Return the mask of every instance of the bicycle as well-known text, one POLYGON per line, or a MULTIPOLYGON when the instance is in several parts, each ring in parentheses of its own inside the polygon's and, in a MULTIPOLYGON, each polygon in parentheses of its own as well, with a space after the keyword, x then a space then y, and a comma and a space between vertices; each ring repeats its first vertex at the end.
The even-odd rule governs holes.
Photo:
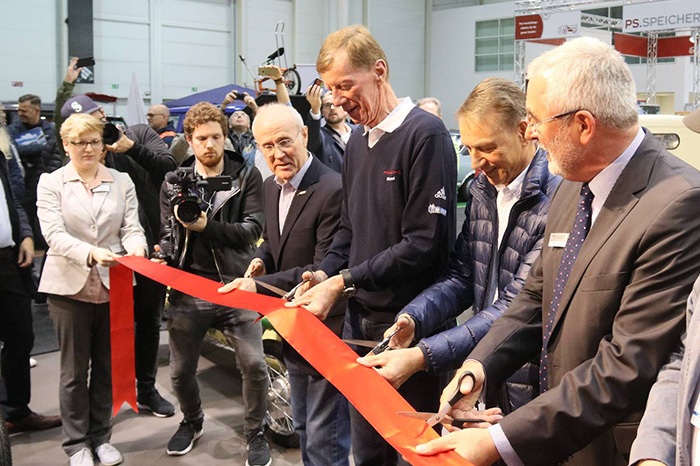
POLYGON ((280 69, 282 78, 288 91, 289 95, 297 95, 301 94, 301 78, 296 68, 296 63, 292 67, 288 67, 284 47, 284 21, 279 21, 275 28, 275 37, 277 48, 274 52, 267 57, 267 60, 258 66, 258 72, 257 77, 250 69, 243 54, 238 56, 253 79, 255 86, 256 96, 276 93, 275 88, 264 87, 264 83, 272 79, 269 75, 265 74, 272 67, 274 59, 278 60, 276 66, 280 69), (284 66, 282 66, 282 56, 284 59, 284 66))

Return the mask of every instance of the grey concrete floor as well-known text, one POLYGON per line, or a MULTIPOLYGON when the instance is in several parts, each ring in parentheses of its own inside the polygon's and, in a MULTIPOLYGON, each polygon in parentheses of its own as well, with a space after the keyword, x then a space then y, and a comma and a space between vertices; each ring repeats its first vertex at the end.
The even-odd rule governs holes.
MULTIPOLYGON (((113 420, 113 431, 112 442, 124 455, 124 465, 245 465, 246 444, 243 432, 243 407, 241 395, 241 378, 235 366, 233 353, 205 342, 199 364, 198 377, 205 416, 204 433, 190 453, 181 457, 171 457, 165 454, 165 447, 182 418, 179 411, 171 418, 158 418, 148 415, 138 415, 125 405, 113 420)), ((61 448, 61 428, 56 428, 48 431, 16 434, 11 437, 13 465, 68 465, 68 458, 61 448)), ((32 382, 32 399, 30 407, 40 414, 58 415, 59 352, 51 352, 36 356, 39 365, 31 370, 32 382)), ((167 332, 162 332, 157 387, 163 396, 174 402, 169 376, 168 359, 167 332)), ((288 449, 270 443, 274 466, 287 466, 302 465, 299 449, 288 449)))

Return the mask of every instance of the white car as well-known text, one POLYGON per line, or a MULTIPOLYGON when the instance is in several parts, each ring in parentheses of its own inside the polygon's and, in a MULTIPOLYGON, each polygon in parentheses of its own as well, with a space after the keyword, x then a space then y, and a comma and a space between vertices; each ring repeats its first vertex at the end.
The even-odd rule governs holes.
POLYGON ((684 117, 679 115, 648 114, 644 114, 639 116, 640 125, 645 127, 661 141, 669 151, 694 167, 700 170, 700 134, 693 131, 686 127, 682 121, 684 117))

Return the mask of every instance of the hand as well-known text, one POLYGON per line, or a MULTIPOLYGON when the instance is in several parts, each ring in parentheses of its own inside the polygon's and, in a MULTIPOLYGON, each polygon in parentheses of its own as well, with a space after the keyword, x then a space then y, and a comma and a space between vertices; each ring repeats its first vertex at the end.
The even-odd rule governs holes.
POLYGON ((477 466, 486 466, 492 464, 500 459, 490 434, 487 429, 471 428, 457 430, 437 439, 416 446, 416 453, 426 456, 431 456, 446 451, 454 450, 459 455, 477 466))
POLYGON ((253 278, 261 276, 265 274, 266 270, 264 262, 258 258, 253 258, 250 263, 244 275, 245 278, 253 278))
POLYGON ((315 271, 306 271, 302 273, 302 279, 307 281, 300 287, 299 287, 295 293, 295 299, 303 295, 307 291, 311 288, 324 281, 328 278, 325 272, 321 270, 315 271))
POLYGON ((385 337, 394 332, 398 328, 402 329, 398 333, 391 338, 389 345, 390 348, 407 348, 411 346, 415 337, 415 320, 407 314, 400 314, 395 323, 384 332, 384 337, 385 337))
POLYGON ((238 93, 234 90, 230 91, 232 92, 227 93, 225 97, 220 106, 223 109, 227 106, 232 102, 238 98, 238 93))
POLYGON ((254 97, 250 96, 247 92, 243 92, 244 98, 243 96, 243 101, 246 105, 248 107, 252 110, 254 116, 258 109, 258 106, 256 102, 254 97))
POLYGON ((21 242, 18 249, 18 258, 17 262, 20 268, 25 268, 31 265, 33 261, 34 255, 34 245, 33 238, 27 235, 21 242))
POLYGON ((480 394, 483 388, 485 377, 483 367, 480 362, 473 360, 467 360, 456 372, 455 376, 443 391, 441 395, 440 406, 445 406, 457 390, 457 383, 461 375, 466 371, 472 371, 476 380, 476 384, 472 384, 472 380, 469 376, 463 378, 459 388, 460 392, 464 395, 452 408, 450 416, 454 418, 463 418, 465 413, 469 412, 473 409, 480 394))
POLYGON ((115 153, 124 153, 131 149, 134 145, 134 141, 130 139, 121 131, 121 136, 119 140, 113 144, 109 145, 105 145, 105 149, 111 151, 115 153))
POLYGON ((100 265, 104 267, 111 267, 117 265, 116 260, 119 256, 106 249, 97 247, 91 250, 90 255, 90 263, 100 265))
POLYGON ((199 216, 195 222, 187 223, 180 219, 178 215, 178 206, 176 205, 174 209, 174 214, 176 218, 186 229, 199 232, 203 231, 206 227, 208 220, 206 214, 201 211, 199 216))
POLYGON ((426 369, 426 363, 425 358, 421 349, 417 347, 385 351, 377 355, 372 355, 370 352, 367 356, 356 359, 358 363, 366 367, 375 368, 377 372, 397 389, 412 375, 421 370, 426 369))
MULTIPOLYGON (((152 255, 150 259, 152 261, 158 263, 162 265, 167 265, 167 263, 165 259, 157 257, 155 257, 152 255)), ((155 245, 154 248, 154 253, 155 255, 159 255, 163 253, 162 249, 159 245, 155 245)))
MULTIPOLYGON (((321 320, 325 320, 331 308, 340 296, 344 287, 344 283, 340 275, 336 275, 312 287, 301 295, 297 294, 293 301, 285 304, 286 307, 297 307, 302 306, 321 320)), ((325 272, 320 271, 314 272, 306 272, 302 275, 302 279, 311 278, 311 283, 319 277, 325 276, 325 272)))
POLYGON ((281 80, 282 78, 282 73, 280 68, 275 65, 269 64, 271 65, 265 65, 261 67, 266 69, 270 71, 269 72, 267 76, 271 79, 275 81, 281 80))
POLYGON ((64 81, 70 83, 74 83, 79 76, 82 69, 82 67, 76 69, 75 66, 78 60, 78 57, 72 57, 66 70, 66 75, 65 73, 64 81))
POLYGON ((322 89, 319 85, 312 84, 307 90, 306 94, 306 98, 309 103, 311 107, 311 112, 314 114, 319 114, 321 109, 322 103, 322 89))
POLYGON ((481 419, 483 422, 473 423, 467 423, 461 428, 450 426, 444 426, 444 428, 451 432, 464 429, 462 428, 480 428, 485 429, 494 424, 497 424, 504 417, 500 408, 496 407, 494 408, 490 408, 483 411, 478 411, 474 409, 462 413, 461 418, 477 419, 481 419))
POLYGON ((240 289, 246 291, 253 292, 257 291, 256 285, 254 280, 250 278, 237 278, 232 282, 225 285, 216 290, 220 293, 228 293, 236 289, 240 289))
POLYGON ((132 251, 125 254, 125 256, 145 257, 146 257, 146 252, 144 248, 138 247, 132 251))

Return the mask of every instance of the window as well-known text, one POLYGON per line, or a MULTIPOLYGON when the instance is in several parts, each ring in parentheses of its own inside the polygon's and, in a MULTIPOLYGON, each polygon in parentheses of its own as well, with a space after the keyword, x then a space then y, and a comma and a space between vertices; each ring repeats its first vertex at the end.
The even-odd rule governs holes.
POLYGON ((502 19, 475 22, 476 23, 475 71, 506 71, 514 69, 514 27, 515 19, 511 17, 502 19))

